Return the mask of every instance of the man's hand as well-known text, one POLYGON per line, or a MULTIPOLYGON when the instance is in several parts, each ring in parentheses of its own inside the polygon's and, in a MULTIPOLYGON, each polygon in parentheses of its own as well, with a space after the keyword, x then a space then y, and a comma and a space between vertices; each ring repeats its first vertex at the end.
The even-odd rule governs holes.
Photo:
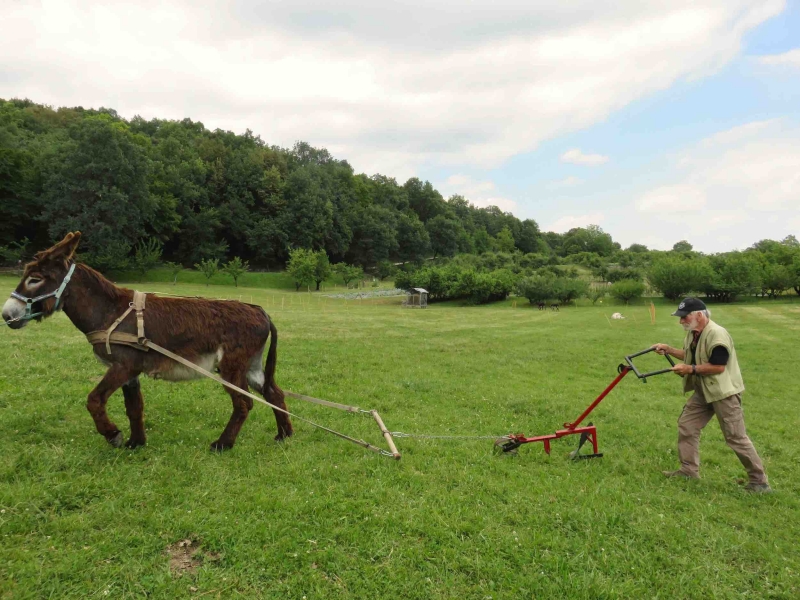
POLYGON ((656 353, 660 355, 666 355, 670 353, 671 348, 668 344, 658 343, 652 346, 656 353))
POLYGON ((682 364, 676 364, 671 370, 677 374, 681 376, 686 376, 684 375, 692 374, 692 365, 682 364))

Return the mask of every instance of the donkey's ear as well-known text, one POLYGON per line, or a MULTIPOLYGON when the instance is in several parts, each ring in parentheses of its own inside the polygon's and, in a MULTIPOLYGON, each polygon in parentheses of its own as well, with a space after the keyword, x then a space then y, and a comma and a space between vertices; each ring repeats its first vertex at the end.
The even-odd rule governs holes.
POLYGON ((49 249, 43 252, 41 257, 37 260, 49 259, 54 260, 62 260, 66 261, 72 259, 77 249, 81 236, 80 232, 71 232, 66 235, 64 239, 49 249))

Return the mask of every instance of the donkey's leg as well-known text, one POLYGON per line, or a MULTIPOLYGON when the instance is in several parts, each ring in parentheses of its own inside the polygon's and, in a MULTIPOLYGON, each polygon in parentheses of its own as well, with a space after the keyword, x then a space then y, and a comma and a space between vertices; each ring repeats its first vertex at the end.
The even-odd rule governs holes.
POLYGON ((143 418, 143 397, 141 393, 138 376, 131 379, 126 383, 122 385, 122 389, 125 402, 126 413, 130 422, 131 433, 130 438, 124 445, 130 449, 145 445, 146 441, 143 418))
MULTIPOLYGON (((219 451, 229 449, 233 447, 240 430, 253 406, 253 400, 229 388, 225 387, 231 398, 233 406, 233 411, 229 421, 219 438, 210 445, 211 450, 219 451)), ((228 361, 226 356, 220 364, 219 368, 220 376, 225 380, 244 390, 249 391, 246 375, 247 369, 246 363, 232 365, 233 361, 228 361)))
MULTIPOLYGON (((282 412, 273 409, 276 421, 278 431, 275 440, 280 441, 287 437, 290 437, 293 433, 293 428, 289 416, 282 412)), ((273 381, 269 390, 265 390, 264 396, 269 403, 284 410, 288 410, 285 401, 285 397, 283 392, 279 386, 273 381)))
POLYGON ((118 364, 113 364, 98 385, 89 393, 87 401, 87 408, 93 418, 98 432, 106 438, 109 443, 115 447, 121 447, 123 440, 122 433, 109 418, 106 411, 106 404, 109 397, 121 386, 131 378, 132 373, 126 368, 118 364))

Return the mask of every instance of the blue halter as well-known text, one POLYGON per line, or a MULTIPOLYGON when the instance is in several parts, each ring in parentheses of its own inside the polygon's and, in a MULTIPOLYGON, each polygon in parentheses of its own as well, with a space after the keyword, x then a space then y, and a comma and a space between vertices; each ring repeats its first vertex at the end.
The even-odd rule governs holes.
POLYGON ((15 291, 11 292, 11 297, 25 302, 26 306, 26 310, 25 315, 14 320, 28 321, 45 314, 41 311, 34 314, 32 311, 32 304, 51 297, 56 297, 54 312, 59 310, 61 297, 75 269, 75 263, 73 263, 61 284, 57 290, 53 292, 32 298, 27 297, 20 294, 15 291))

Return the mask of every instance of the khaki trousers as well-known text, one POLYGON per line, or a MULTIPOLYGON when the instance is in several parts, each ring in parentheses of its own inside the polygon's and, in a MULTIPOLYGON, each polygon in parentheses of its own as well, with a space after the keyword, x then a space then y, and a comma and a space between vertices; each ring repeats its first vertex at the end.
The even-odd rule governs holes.
POLYGON ((764 484, 768 482, 762 463, 753 444, 747 435, 741 405, 741 394, 736 394, 712 403, 706 402, 702 390, 695 388, 695 392, 688 400, 678 420, 678 452, 682 471, 694 477, 699 477, 699 441, 701 431, 716 413, 722 431, 727 444, 733 450, 748 473, 749 482, 755 484, 764 484))

